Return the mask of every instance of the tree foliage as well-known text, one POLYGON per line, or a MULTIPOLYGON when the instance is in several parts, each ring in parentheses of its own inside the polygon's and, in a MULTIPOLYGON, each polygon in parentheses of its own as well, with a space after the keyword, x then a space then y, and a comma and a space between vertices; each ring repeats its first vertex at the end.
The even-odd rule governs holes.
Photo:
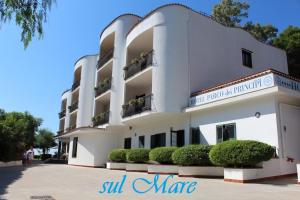
POLYGON ((56 0, 0 0, 0 23, 6 22, 14 19, 17 25, 22 29, 21 36, 21 40, 24 44, 24 48, 28 48, 27 47, 29 43, 37 32, 39 40, 43 34, 43 24, 47 18, 47 12, 51 9, 52 4, 56 0))
POLYGON ((279 37, 274 40, 273 45, 274 45, 285 50, 287 54, 288 60, 289 70, 289 74, 298 78, 300 78, 300 27, 290 26, 282 32, 279 36, 279 37))
POLYGON ((213 9, 213 17, 219 22, 227 26, 231 27, 240 26, 240 23, 243 18, 247 18, 248 16, 248 10, 249 6, 250 5, 245 2, 241 2, 233 0, 222 0, 220 4, 216 4, 213 9))
POLYGON ((276 28, 272 25, 262 25, 259 23, 253 24, 252 22, 248 22, 243 26, 243 30, 244 29, 250 33, 257 39, 265 43, 266 43, 270 44, 277 36, 278 29, 276 28))
POLYGON ((35 147, 42 149, 44 155, 47 151, 48 153, 49 148, 56 146, 56 143, 54 139, 54 135, 50 130, 46 129, 40 129, 38 132, 38 133, 35 138, 35 147))
POLYGON ((0 160, 5 161, 20 159, 22 154, 25 149, 27 149, 34 144, 35 137, 35 133, 42 122, 42 120, 33 116, 27 112, 23 113, 19 112, 5 112, 4 110, 0 110, 0 160))

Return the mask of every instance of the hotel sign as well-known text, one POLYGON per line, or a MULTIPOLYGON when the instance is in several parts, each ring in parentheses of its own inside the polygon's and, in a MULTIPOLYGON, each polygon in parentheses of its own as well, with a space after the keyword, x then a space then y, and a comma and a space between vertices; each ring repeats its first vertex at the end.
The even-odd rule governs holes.
POLYGON ((276 74, 271 73, 266 75, 262 76, 246 81, 226 87, 216 90, 198 95, 190 98, 190 107, 193 106, 197 106, 225 99, 249 93, 268 88, 275 86, 279 86, 283 87, 300 92, 300 82, 287 78, 281 76, 276 74))

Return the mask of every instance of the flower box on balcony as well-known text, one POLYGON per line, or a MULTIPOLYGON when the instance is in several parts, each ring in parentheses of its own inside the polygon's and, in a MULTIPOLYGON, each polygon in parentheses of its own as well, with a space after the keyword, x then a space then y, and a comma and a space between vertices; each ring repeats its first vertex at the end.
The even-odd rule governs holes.
POLYGON ((111 89, 111 78, 107 78, 105 79, 99 83, 97 87, 95 87, 95 97, 96 97, 104 93, 110 89, 111 89))
POLYGON ((151 110, 152 93, 148 95, 144 96, 137 99, 132 99, 128 101, 128 104, 123 105, 123 118, 126 117, 132 116, 133 115, 138 114, 147 110, 151 110))
POLYGON ((103 112, 96 116, 92 118, 93 124, 93 126, 97 126, 102 125, 109 122, 109 110, 104 112, 103 112))
POLYGON ((74 111, 78 108, 78 101, 77 101, 73 103, 72 104, 72 105, 68 107, 70 113, 74 111))
POLYGON ((66 110, 65 109, 63 110, 59 113, 59 117, 60 119, 64 117, 66 114, 66 110))
POLYGON ((80 82, 80 80, 77 80, 73 82, 72 87, 72 91, 74 91, 78 86, 79 88, 80 82))
POLYGON ((100 57, 97 64, 97 69, 99 69, 106 63, 111 59, 113 58, 114 49, 112 49, 110 50, 103 54, 104 55, 100 57))
POLYGON ((129 78, 142 71, 148 67, 152 65, 153 57, 153 50, 152 50, 147 53, 141 53, 140 57, 139 57, 132 59, 130 64, 125 67, 124 68, 124 78, 125 80, 129 78))

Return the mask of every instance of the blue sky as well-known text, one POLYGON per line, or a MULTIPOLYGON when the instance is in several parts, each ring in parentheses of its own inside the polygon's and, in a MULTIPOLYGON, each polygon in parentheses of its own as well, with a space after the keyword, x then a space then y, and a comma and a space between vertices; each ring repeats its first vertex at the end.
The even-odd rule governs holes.
MULTIPOLYGON (((84 55, 97 53, 99 48, 99 34, 104 27, 113 19, 119 15, 125 13, 133 13, 142 16, 159 6, 169 3, 182 3, 196 10, 205 12, 211 15, 213 5, 219 2, 219 0, 197 0, 179 1, 157 0, 107 0, 95 1, 89 0, 73 1, 57 0, 57 5, 54 5, 48 17, 48 20, 44 27, 45 34, 42 40, 34 40, 25 51, 20 40, 20 29, 16 27, 14 21, 3 25, 0 30, 0 107, 8 111, 28 111, 35 116, 43 118, 44 121, 42 127, 46 127, 53 131, 57 131, 58 125, 58 116, 61 100, 61 93, 71 86, 73 77, 73 64, 80 57, 84 55)), ((289 25, 293 25, 300 26, 300 0, 266 0, 262 1, 254 0, 248 0, 250 7, 248 20, 265 24, 272 24, 277 27, 281 31, 289 25)))

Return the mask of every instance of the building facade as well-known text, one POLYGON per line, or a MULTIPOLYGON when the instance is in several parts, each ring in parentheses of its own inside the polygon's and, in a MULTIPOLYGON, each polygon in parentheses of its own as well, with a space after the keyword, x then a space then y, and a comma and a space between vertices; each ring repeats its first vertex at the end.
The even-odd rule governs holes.
POLYGON ((284 158, 291 157, 300 160, 300 148, 293 142, 300 139, 298 134, 300 117, 300 100, 299 81, 288 76, 286 55, 284 51, 258 41, 247 32, 239 28, 230 28, 218 23, 210 17, 182 5, 172 4, 157 8, 142 18, 132 14, 124 14, 113 20, 102 32, 100 38, 100 55, 83 56, 74 65, 74 83, 71 89, 63 93, 58 137, 60 142, 60 150, 69 151, 68 165, 101 166, 106 164, 108 152, 115 148, 153 148, 161 146, 181 146, 194 143, 213 144, 230 139, 251 139, 265 142, 275 147, 283 163, 283 173, 288 173, 290 169, 284 168, 284 158), (284 139, 284 131, 293 136, 284 139), (281 79, 286 81, 280 85, 278 79, 281 79), (291 83, 293 87, 286 86, 291 83), (262 85, 268 83, 267 87, 262 85))

